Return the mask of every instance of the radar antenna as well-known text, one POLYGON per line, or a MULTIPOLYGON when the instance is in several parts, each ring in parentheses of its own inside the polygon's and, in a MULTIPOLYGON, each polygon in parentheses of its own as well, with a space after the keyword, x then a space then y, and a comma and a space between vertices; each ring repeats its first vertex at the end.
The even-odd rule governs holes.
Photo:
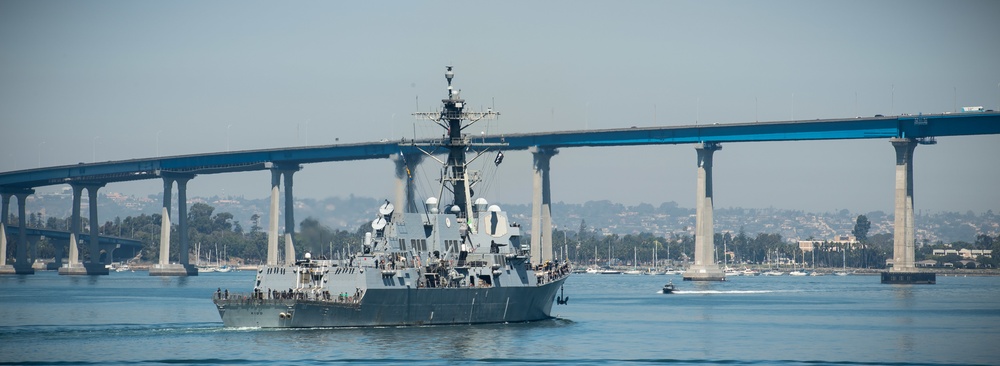
MULTIPOLYGON (((469 162, 465 155, 472 146, 481 147, 506 146, 506 143, 491 143, 481 142, 475 143, 466 135, 462 134, 463 130, 481 120, 496 120, 500 113, 490 108, 483 112, 472 111, 466 110, 466 101, 460 97, 460 90, 455 89, 452 84, 454 76, 453 67, 449 65, 446 69, 445 77, 448 83, 447 92, 447 98, 442 99, 443 107, 440 111, 432 112, 418 112, 412 113, 416 119, 433 121, 446 131, 443 140, 438 143, 424 144, 423 145, 442 146, 448 150, 448 159, 442 162, 445 168, 441 183, 450 184, 450 189, 454 196, 454 201, 453 205, 459 207, 458 218, 469 218, 472 211, 472 197, 471 185, 478 180, 478 173, 468 171, 467 166, 469 162)), ((414 147, 422 144, 414 142, 414 147)), ((423 150, 426 154, 431 155, 428 151, 423 150)))

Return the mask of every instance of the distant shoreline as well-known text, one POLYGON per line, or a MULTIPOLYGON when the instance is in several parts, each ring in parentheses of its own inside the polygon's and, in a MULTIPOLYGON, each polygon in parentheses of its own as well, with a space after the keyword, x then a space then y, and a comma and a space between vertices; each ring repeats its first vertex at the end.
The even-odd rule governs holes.
MULTIPOLYGON (((932 272, 940 276, 949 277, 970 276, 995 277, 1000 277, 1000 269, 975 269, 933 268, 922 268, 916 268, 916 272, 932 272)), ((850 275, 869 276, 877 276, 889 269, 852 268, 848 267, 846 270, 850 275)), ((843 268, 823 267, 825 268, 805 269, 809 272, 817 272, 826 275, 831 275, 845 270, 843 268)), ((131 271, 147 271, 155 264, 149 263, 135 263, 128 266, 131 271)), ((238 271, 257 271, 262 265, 229 265, 238 271)), ((753 269, 761 271, 769 270, 771 268, 765 267, 753 267, 753 269)), ((631 269, 633 267, 627 266, 617 268, 623 271, 631 269)), ((788 268, 778 268, 779 271, 786 272, 794 269, 788 268)), ((46 271, 43 267, 37 266, 35 271, 46 271)), ((587 267, 577 264, 581 268, 587 267)))

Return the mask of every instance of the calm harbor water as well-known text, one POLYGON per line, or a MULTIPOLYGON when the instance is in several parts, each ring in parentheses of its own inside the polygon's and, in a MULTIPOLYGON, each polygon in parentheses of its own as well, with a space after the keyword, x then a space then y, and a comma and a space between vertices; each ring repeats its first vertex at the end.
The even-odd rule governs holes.
POLYGON ((62 276, 42 271, 34 276, 0 276, 0 364, 146 364, 169 363, 223 364, 449 364, 453 363, 526 364, 752 364, 756 365, 871 364, 969 365, 1000 364, 1000 277, 938 277, 938 284, 917 286, 881 285, 875 276, 769 277, 735 277, 724 283, 681 282, 679 276, 573 275, 564 288, 570 305, 553 307, 556 320, 524 324, 397 328, 272 330, 223 328, 210 297, 217 288, 248 292, 252 284, 253 272, 208 273, 188 278, 149 277, 145 271, 89 277, 62 276), (677 294, 663 295, 658 290, 670 279, 678 286, 677 294))

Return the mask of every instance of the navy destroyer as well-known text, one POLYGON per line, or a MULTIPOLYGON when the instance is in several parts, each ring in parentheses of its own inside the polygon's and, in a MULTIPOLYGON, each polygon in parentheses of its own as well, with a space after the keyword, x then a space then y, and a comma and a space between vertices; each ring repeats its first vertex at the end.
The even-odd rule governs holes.
MULTIPOLYGON (((552 318, 551 311, 558 292, 571 272, 567 262, 533 263, 527 241, 522 243, 520 226, 510 221, 502 209, 480 197, 474 199, 473 187, 482 182, 482 174, 469 168, 469 163, 486 153, 496 152, 494 162, 499 165, 504 144, 478 142, 461 131, 478 121, 497 118, 499 114, 491 109, 483 112, 465 111, 465 102, 451 85, 454 74, 450 65, 446 73, 448 95, 440 111, 414 113, 417 118, 432 121, 446 131, 441 139, 412 141, 407 144, 442 163, 439 196, 427 198, 422 208, 399 210, 388 200, 379 207, 359 251, 338 259, 314 258, 308 253, 291 263, 263 266, 258 270, 252 293, 216 292, 214 300, 225 327, 355 327, 468 324, 536 321, 552 318), (445 160, 435 158, 435 153, 448 153, 445 160)), ((561 294, 557 302, 566 303, 561 294)))

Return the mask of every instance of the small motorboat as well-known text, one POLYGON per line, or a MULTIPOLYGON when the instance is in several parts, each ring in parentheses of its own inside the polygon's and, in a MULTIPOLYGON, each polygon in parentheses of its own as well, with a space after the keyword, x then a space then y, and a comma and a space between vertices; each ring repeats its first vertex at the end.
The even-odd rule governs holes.
POLYGON ((672 294, 675 289, 675 287, 671 280, 665 285, 663 286, 662 293, 665 294, 672 294))

